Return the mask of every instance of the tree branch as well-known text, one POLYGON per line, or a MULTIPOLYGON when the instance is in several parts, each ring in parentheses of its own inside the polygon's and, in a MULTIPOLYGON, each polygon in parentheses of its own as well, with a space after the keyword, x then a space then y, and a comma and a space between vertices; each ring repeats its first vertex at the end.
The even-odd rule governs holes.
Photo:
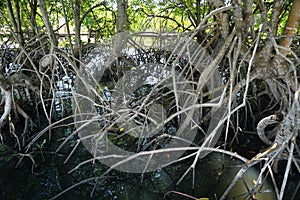
POLYGON ((284 38, 280 40, 279 45, 285 48, 280 50, 283 55, 287 55, 287 53, 288 53, 286 49, 289 48, 292 42, 292 38, 297 32, 299 24, 300 18, 300 1, 298 0, 294 0, 293 3, 288 19, 284 32, 285 37, 284 38))

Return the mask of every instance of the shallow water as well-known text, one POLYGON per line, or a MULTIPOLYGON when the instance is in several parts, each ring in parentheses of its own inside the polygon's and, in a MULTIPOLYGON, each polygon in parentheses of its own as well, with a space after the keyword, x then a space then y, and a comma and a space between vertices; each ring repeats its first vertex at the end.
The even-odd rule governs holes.
MULTIPOLYGON (((191 172, 185 177, 179 185, 175 185, 194 160, 188 160, 184 162, 173 165, 154 172, 144 174, 143 178, 140 174, 131 174, 117 171, 113 171, 108 174, 109 177, 100 180, 91 197, 94 185, 93 181, 77 186, 57 199, 98 199, 111 200, 109 199, 124 200, 130 199, 139 200, 151 200, 155 199, 180 200, 188 199, 181 195, 167 192, 172 191, 178 191, 199 198, 207 197, 211 199, 218 199, 241 166, 241 162, 232 160, 216 153, 212 153, 198 162, 195 169, 195 188, 192 190, 193 177, 191 172)), ((81 145, 67 164, 63 164, 63 162, 74 143, 70 142, 66 148, 58 154, 54 154, 51 150, 44 153, 45 160, 44 162, 39 153, 33 154, 37 161, 32 175, 31 170, 32 163, 25 158, 20 167, 14 168, 18 159, 13 159, 5 161, 1 159, 0 184, 1 199, 10 200, 40 200, 49 199, 70 186, 82 180, 95 176, 99 176, 105 172, 108 168, 97 162, 94 166, 91 162, 70 174, 66 173, 80 162, 91 157, 88 151, 81 145)), ((274 192, 271 182, 268 180, 263 186, 262 191, 269 191, 265 193, 256 195, 256 199, 275 199, 274 192)), ((250 168, 246 174, 245 181, 250 189, 252 188, 258 175, 258 171, 254 168, 250 168)), ((230 198, 247 192, 244 184, 241 180, 231 193, 230 198)), ((291 194, 298 183, 296 176, 288 183, 287 194, 291 194)), ((242 195, 240 199, 246 199, 242 195)), ((286 199, 291 199, 287 195, 286 199)))

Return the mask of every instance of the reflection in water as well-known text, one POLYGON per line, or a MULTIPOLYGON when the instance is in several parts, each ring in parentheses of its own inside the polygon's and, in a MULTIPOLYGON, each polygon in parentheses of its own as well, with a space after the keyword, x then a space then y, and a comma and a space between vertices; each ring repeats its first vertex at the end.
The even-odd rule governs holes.
MULTIPOLYGON (((219 153, 212 153, 206 158, 205 158, 199 162, 196 174, 200 175, 196 179, 198 185, 203 185, 201 191, 199 195, 213 199, 219 199, 230 184, 239 170, 243 167, 243 162, 229 158, 229 156, 223 155, 219 153)), ((275 192, 273 187, 269 180, 265 180, 263 177, 261 182, 254 188, 258 181, 259 171, 252 167, 244 174, 243 179, 239 180, 232 190, 227 199, 249 199, 268 200, 272 200, 276 199, 275 192)))

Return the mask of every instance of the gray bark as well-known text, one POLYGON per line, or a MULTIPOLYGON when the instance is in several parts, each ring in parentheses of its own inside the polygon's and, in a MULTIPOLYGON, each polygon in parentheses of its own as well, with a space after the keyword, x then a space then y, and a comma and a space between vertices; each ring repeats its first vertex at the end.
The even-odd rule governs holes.
POLYGON ((19 5, 18 1, 15 1, 16 7, 16 16, 15 18, 14 12, 12 6, 12 4, 10 0, 6 0, 6 4, 9 15, 13 28, 13 29, 16 34, 18 38, 18 42, 21 44, 25 43, 24 42, 21 26, 20 17, 19 11, 20 13, 19 5))
POLYGON ((128 19, 127 10, 128 4, 128 0, 117 0, 118 17, 118 22, 117 31, 118 33, 122 32, 127 31, 129 27, 128 26, 128 19))
POLYGON ((48 37, 49 37, 52 48, 56 47, 58 44, 58 42, 52 26, 50 22, 48 14, 46 8, 46 4, 44 0, 38 0, 38 1, 40 5, 40 11, 41 11, 45 26, 47 31, 48 37))
POLYGON ((81 0, 75 0, 75 2, 71 1, 73 14, 75 29, 75 45, 73 51, 74 56, 77 61, 76 62, 76 66, 79 67, 80 63, 79 64, 79 60, 81 60, 81 44, 80 29, 81 25, 80 20, 80 6, 81 0))

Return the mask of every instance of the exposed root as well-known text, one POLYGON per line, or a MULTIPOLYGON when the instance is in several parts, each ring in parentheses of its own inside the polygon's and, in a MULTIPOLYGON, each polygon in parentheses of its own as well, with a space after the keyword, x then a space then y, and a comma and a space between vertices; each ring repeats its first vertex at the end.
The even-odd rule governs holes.
POLYGON ((0 119, 0 128, 2 128, 3 124, 4 126, 6 120, 7 120, 12 108, 12 95, 10 90, 6 90, 1 84, 0 87, 2 93, 2 97, 4 100, 4 111, 0 119))

